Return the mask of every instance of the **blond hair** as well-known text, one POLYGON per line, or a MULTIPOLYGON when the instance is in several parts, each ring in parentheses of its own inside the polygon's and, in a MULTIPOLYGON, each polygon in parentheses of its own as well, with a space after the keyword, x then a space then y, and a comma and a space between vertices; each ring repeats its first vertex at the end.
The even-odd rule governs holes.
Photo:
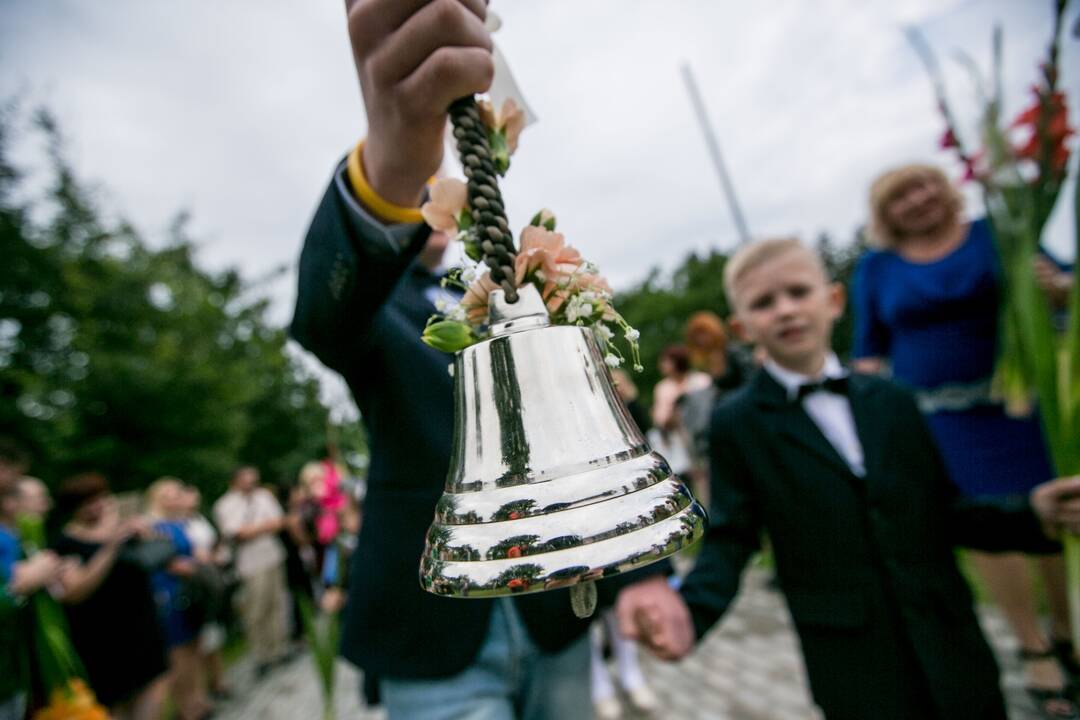
POLYGON ((723 274, 724 291, 731 309, 735 311, 737 298, 735 287, 739 280, 752 270, 780 256, 793 252, 803 253, 821 273, 822 277, 828 279, 828 274, 819 255, 795 237, 779 237, 758 240, 739 248, 725 263, 723 274))
POLYGON ((309 461, 303 465, 300 471, 298 479, 301 486, 309 490, 313 489, 319 484, 323 482, 326 472, 323 461, 309 461))
POLYGON ((147 489, 144 497, 146 509, 149 514, 155 517, 161 518, 166 516, 164 505, 166 493, 171 489, 179 490, 183 488, 183 483, 177 478, 169 476, 165 476, 154 481, 147 489))
POLYGON ((962 194, 948 179, 944 172, 938 167, 922 163, 910 163, 884 172, 872 182, 869 193, 869 210, 868 241, 871 246, 878 249, 894 249, 902 239, 902 233, 889 221, 886 210, 890 202, 896 198, 904 187, 918 180, 931 180, 938 183, 944 188, 946 200, 950 204, 952 212, 951 217, 953 222, 958 221, 964 203, 962 194))

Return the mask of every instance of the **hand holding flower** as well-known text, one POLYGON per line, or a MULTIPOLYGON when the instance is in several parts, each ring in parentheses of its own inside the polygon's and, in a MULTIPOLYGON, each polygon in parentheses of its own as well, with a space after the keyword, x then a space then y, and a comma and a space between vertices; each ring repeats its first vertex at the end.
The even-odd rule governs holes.
POLYGON ((1048 536, 1057 538, 1063 531, 1074 534, 1080 533, 1080 475, 1048 481, 1037 486, 1031 491, 1030 500, 1032 508, 1041 521, 1048 536))

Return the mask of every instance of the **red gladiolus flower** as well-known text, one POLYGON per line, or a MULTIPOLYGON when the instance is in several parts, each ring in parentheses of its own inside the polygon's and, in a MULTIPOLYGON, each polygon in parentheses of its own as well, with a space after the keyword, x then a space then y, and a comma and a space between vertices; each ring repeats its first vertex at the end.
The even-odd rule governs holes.
POLYGON ((962 182, 967 182, 982 179, 987 173, 984 162, 985 149, 983 149, 969 156, 960 156, 964 166, 964 173, 961 179, 962 182))
POLYGON ((959 145, 958 141, 952 127, 948 127, 942 136, 939 142, 940 149, 948 149, 958 147, 959 145))
POLYGON ((1013 149, 1016 158, 1040 161, 1045 141, 1049 147, 1050 155, 1048 159, 1051 170, 1057 173, 1064 172, 1068 161, 1069 152, 1065 145, 1065 140, 1075 132, 1068 124, 1068 113, 1064 94, 1058 91, 1046 97, 1036 85, 1032 89, 1036 97, 1035 102, 1019 114, 1010 125, 1011 129, 1026 128, 1030 133, 1027 140, 1013 149), (1049 111, 1043 127, 1039 127, 1044 124, 1043 115, 1044 109, 1049 111))

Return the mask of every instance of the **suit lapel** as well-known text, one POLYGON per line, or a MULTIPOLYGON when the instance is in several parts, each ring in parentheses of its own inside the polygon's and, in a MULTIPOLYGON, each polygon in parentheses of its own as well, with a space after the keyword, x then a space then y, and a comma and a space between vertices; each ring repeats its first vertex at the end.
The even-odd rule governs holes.
POLYGON ((875 386, 868 377, 852 373, 849 382, 849 400, 858 438, 862 448, 867 479, 879 476, 876 471, 880 457, 879 451, 883 446, 883 432, 886 432, 886 418, 875 412, 874 405, 875 386))
POLYGON ((759 370, 754 379, 754 395, 758 403, 762 407, 769 422, 780 436, 829 464, 838 472, 850 478, 856 478, 846 462, 800 405, 789 401, 785 389, 764 370, 759 370))

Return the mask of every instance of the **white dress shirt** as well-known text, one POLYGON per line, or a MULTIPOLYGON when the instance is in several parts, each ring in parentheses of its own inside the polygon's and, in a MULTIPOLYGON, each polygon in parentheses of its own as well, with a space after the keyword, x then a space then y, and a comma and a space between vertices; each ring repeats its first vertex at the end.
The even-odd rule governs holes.
MULTIPOLYGON (((802 401, 803 409, 857 476, 864 477, 866 473, 863 450, 860 443, 848 397, 821 389, 806 395, 802 401)), ((830 352, 827 356, 821 373, 814 378, 783 368, 770 359, 765 360, 764 368, 787 392, 789 400, 794 401, 798 396, 799 387, 826 378, 838 378, 848 375, 835 354, 830 352)))
MULTIPOLYGON (((214 518, 223 536, 229 540, 242 527, 281 517, 283 512, 276 498, 266 488, 255 488, 251 493, 244 493, 234 489, 222 496, 213 506, 214 518)), ((284 562, 286 551, 275 533, 265 533, 249 540, 236 543, 235 568, 238 576, 247 579, 284 562)))

